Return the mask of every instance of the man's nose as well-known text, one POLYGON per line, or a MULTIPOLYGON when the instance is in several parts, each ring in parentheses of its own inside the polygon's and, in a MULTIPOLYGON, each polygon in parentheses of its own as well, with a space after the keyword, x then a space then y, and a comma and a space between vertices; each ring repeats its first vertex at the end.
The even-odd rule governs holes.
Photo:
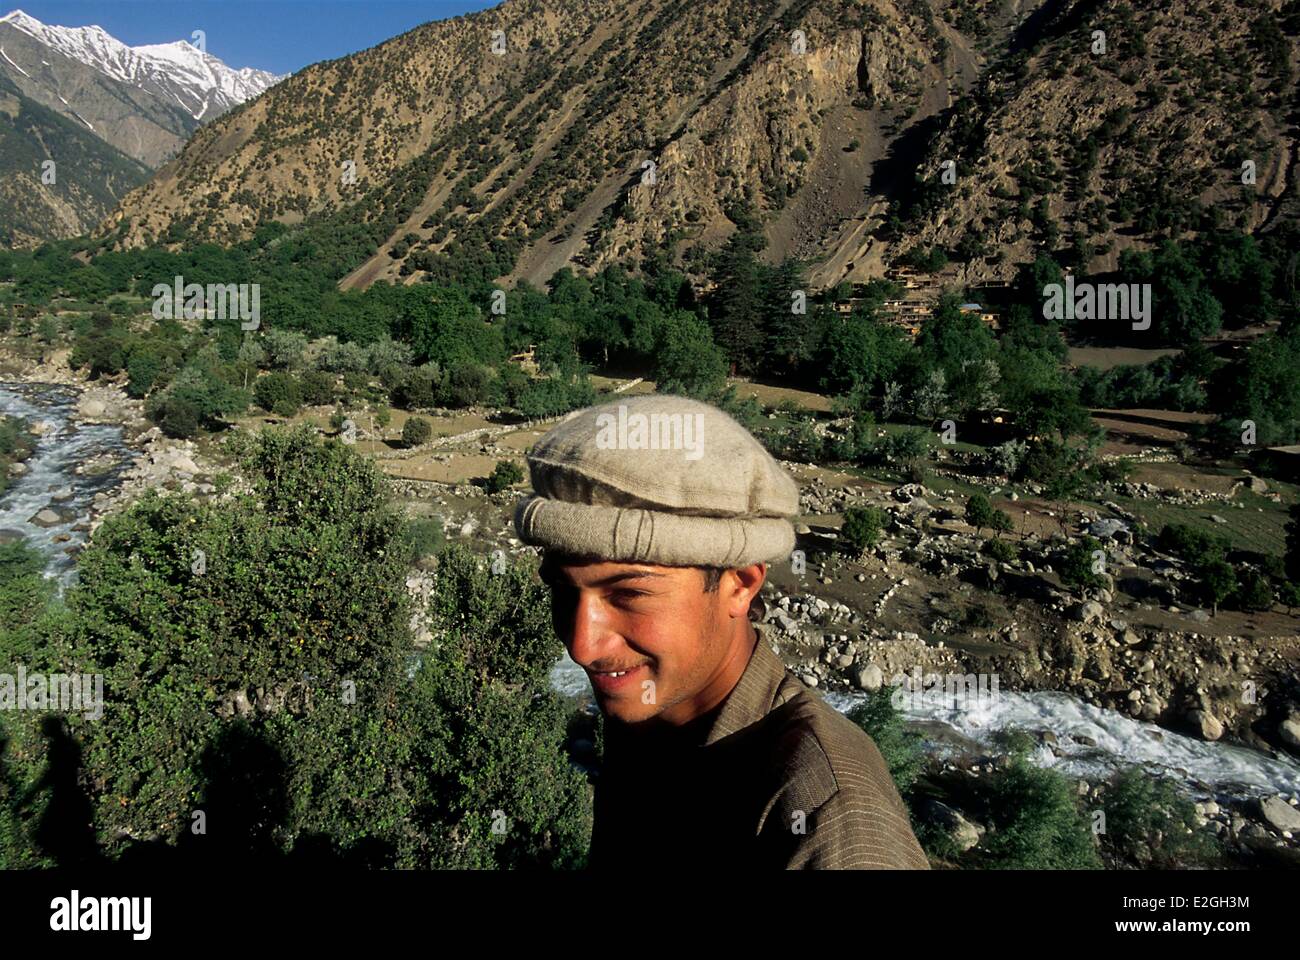
POLYGON ((569 625, 569 653, 574 662, 582 666, 590 667, 608 656, 611 651, 616 635, 611 629, 605 606, 599 597, 585 595, 580 592, 572 609, 572 620, 569 625))

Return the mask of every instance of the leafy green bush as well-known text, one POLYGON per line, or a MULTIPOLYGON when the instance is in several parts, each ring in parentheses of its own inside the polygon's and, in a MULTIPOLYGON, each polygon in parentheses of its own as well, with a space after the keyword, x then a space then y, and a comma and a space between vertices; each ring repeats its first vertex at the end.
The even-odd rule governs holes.
POLYGON ((549 668, 562 648, 550 629, 549 595, 529 566, 493 572, 479 559, 457 548, 441 554, 428 611, 433 643, 415 648, 405 579, 410 551, 384 476, 350 448, 302 429, 231 438, 254 492, 215 504, 153 493, 106 520, 79 561, 79 584, 68 593, 66 615, 41 619, 25 632, 29 665, 104 673, 104 714, 97 722, 70 713, 55 727, 28 713, 0 718, 0 866, 82 862, 96 858, 236 866, 287 858, 293 863, 412 868, 574 867, 582 864, 590 827, 590 792, 562 749, 567 710, 546 683, 549 668), (207 816, 207 834, 191 831, 198 809, 207 816))
POLYGON ((871 737, 884 758, 892 777, 902 796, 908 800, 926 759, 921 735, 906 729, 904 715, 893 703, 894 687, 885 686, 849 710, 846 716, 871 737))
POLYGON ((981 548, 982 552, 997 561, 1005 563, 1014 562, 1019 556, 1019 549, 1012 541, 994 538, 985 541, 981 548))
POLYGON ((432 428, 427 420, 417 417, 412 417, 407 419, 403 425, 401 436, 403 444, 407 447, 416 447, 428 441, 432 434, 432 428))
POLYGON ((497 463, 492 473, 487 479, 485 487, 488 493, 492 494, 500 492, 524 480, 524 470, 514 461, 505 460, 497 463))
POLYGON ((161 357, 152 352, 140 351, 132 354, 127 366, 129 378, 127 392, 131 397, 142 398, 147 394, 163 369, 164 363, 161 357))
POLYGON ((1084 536, 1068 547, 1058 570, 1062 583, 1071 586, 1087 588, 1098 588, 1104 586, 1106 582, 1102 576, 1093 569, 1097 559, 1093 554, 1097 551, 1104 551, 1099 541, 1091 536, 1084 536))
POLYGON ((1009 767, 990 777, 984 797, 983 821, 989 829, 982 842, 983 865, 998 869, 1097 869, 1102 866, 1092 839, 1090 821, 1081 809, 1074 782, 1053 771, 1035 767, 1023 753, 1015 753, 1009 767))
POLYGON ((1226 537, 1208 532, 1190 525, 1171 523, 1163 527, 1157 539, 1157 546, 1162 550, 1173 554, 1190 563, 1201 563, 1224 559, 1230 547, 1230 541, 1226 537))
POLYGON ((335 381, 333 375, 324 371, 310 370, 302 374, 300 388, 302 401, 308 405, 324 405, 334 402, 335 396, 335 381))
POLYGON ((1275 601, 1274 589, 1268 578, 1254 569, 1245 569, 1241 575, 1236 592, 1236 603, 1245 611, 1266 611, 1271 609, 1275 601))
POLYGON ((302 401, 301 384, 292 374, 285 372, 274 372, 258 378, 254 386, 254 396, 257 403, 267 411, 279 416, 290 417, 296 414, 300 408, 302 401))
POLYGON ((1113 777, 1106 788, 1103 800, 1106 827, 1100 835, 1104 851, 1117 860, 1150 868, 1173 869, 1195 866, 1215 866, 1220 854, 1215 841, 1205 832, 1197 828, 1195 808, 1171 780, 1137 768, 1130 768, 1113 777))
POLYGON ((1196 574, 1201 594, 1205 602, 1209 603, 1217 611, 1219 605, 1236 593, 1238 586, 1236 568, 1223 559, 1213 559, 1196 567, 1196 574))
POLYGON ((888 516, 882 509, 871 507, 861 508, 853 507, 846 510, 840 536, 856 554, 876 544, 889 520, 888 516))
POLYGON ((417 561, 437 553, 444 546, 444 536, 442 524, 436 520, 425 518, 409 519, 403 529, 403 540, 407 544, 412 560, 417 561))
POLYGON ((160 402, 153 410, 153 417, 165 435, 177 439, 191 439, 199 433, 200 423, 197 409, 193 403, 179 398, 169 398, 160 402))

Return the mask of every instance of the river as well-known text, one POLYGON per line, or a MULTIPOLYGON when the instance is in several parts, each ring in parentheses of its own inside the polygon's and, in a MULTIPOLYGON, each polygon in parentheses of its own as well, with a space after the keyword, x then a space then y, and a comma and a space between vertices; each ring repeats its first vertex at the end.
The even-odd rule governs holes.
POLYGON ((8 539, 20 534, 48 557, 47 573, 65 586, 75 577, 75 552, 87 542, 91 508, 96 494, 113 489, 130 464, 132 453, 124 442, 120 425, 79 424, 74 417, 79 392, 75 388, 54 384, 0 381, 0 415, 24 418, 29 425, 44 421, 48 429, 36 439, 34 454, 25 462, 26 474, 12 477, 9 488, 0 497, 0 538, 8 539), (49 506, 61 515, 60 522, 48 527, 31 522, 31 518, 49 506), (94 466, 79 473, 78 467, 94 466))

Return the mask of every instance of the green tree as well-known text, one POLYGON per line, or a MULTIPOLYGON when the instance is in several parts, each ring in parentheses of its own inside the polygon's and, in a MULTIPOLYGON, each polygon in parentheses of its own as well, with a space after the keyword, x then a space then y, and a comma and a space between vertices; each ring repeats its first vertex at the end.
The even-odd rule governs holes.
POLYGON ((1236 592, 1238 585, 1235 567, 1223 560, 1212 560, 1199 566, 1197 574, 1205 598, 1213 607, 1217 615, 1219 604, 1230 597, 1236 592))
POLYGON ((714 342, 708 325, 691 312, 675 311, 665 318, 660 329, 659 341, 655 354, 653 374, 658 391, 696 397, 710 397, 717 393, 725 383, 727 364, 722 352, 714 342))
POLYGON ((409 448, 419 446, 428 441, 432 434, 432 429, 428 421, 419 417, 412 417, 407 419, 403 425, 401 436, 403 444, 409 448))
POLYGON ((567 712, 545 679, 561 648, 550 628, 549 595, 529 566, 494 572, 464 550, 442 555, 427 612, 433 643, 415 648, 405 578, 413 550, 382 473, 342 443, 319 440, 306 428, 232 437, 232 447, 253 490, 215 504, 153 493, 106 520, 79 561, 79 583, 68 593, 66 614, 39 620, 24 636, 31 665, 104 673, 104 714, 99 720, 67 715, 63 734, 82 769, 69 771, 69 793, 53 805, 47 763, 53 750, 39 716, 4 716, 0 733, 0 856, 5 866, 148 855, 232 868, 279 858, 301 865, 459 869, 580 867, 590 828, 590 795, 563 749, 567 712), (194 809, 206 812, 210 836, 196 837, 190 829, 194 809), (61 830, 41 831, 51 815, 61 830))
POLYGON ((859 553, 877 543, 885 526, 888 522, 888 515, 878 508, 870 507, 861 508, 851 507, 845 513, 840 535, 854 553, 859 553))
POLYGON ((257 403, 267 411, 279 416, 292 417, 299 411, 302 401, 301 385, 293 375, 286 372, 272 372, 261 377, 254 383, 254 396, 257 403))
POLYGON ((514 461, 506 460, 497 462, 492 473, 487 479, 485 486, 486 491, 490 494, 501 492, 520 482, 524 479, 524 470, 514 461))

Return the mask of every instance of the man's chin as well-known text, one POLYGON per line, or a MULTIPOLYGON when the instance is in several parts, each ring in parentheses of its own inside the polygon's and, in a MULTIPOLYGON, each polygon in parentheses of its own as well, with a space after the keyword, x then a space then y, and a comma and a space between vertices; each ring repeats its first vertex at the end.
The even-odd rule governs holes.
POLYGON ((595 693, 595 701, 598 707, 607 718, 614 719, 627 724, 639 723, 653 718, 661 712, 657 705, 642 703, 638 697, 622 697, 595 693))

